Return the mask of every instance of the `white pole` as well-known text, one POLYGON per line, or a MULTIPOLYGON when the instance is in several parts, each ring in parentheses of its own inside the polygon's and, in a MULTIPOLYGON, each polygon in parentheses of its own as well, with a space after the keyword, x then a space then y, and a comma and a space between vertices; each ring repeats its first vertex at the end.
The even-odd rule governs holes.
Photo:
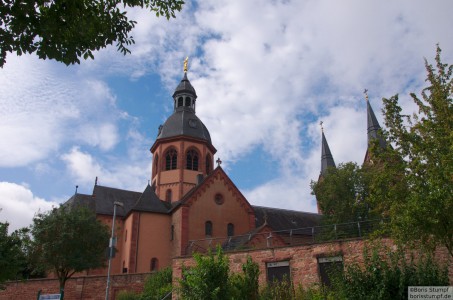
POLYGON ((114 241, 115 224, 116 212, 116 207, 119 206, 123 207, 123 203, 115 201, 113 204, 114 205, 113 218, 112 224, 111 237, 109 243, 109 250, 108 267, 107 280, 106 293, 105 300, 108 300, 109 298, 110 279, 111 263, 112 258, 113 254, 113 248, 114 244, 113 239, 114 241))

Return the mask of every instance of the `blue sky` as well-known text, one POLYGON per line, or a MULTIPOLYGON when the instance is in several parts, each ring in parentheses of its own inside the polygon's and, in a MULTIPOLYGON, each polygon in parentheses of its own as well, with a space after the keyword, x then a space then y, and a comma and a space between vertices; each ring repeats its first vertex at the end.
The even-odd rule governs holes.
POLYGON ((102 185, 139 191, 145 188, 151 173, 151 157, 149 150, 155 139, 158 127, 172 112, 172 93, 182 77, 182 62, 187 55, 190 59, 188 76, 198 95, 197 114, 208 128, 225 170, 252 204, 315 212, 317 208, 309 187, 310 180, 318 178, 320 164, 320 120, 324 121, 325 132, 336 163, 351 161, 362 163, 366 148, 366 107, 363 95, 364 88, 368 88, 371 103, 382 125, 381 98, 399 93, 404 112, 411 113, 416 109, 408 96, 409 92, 420 92, 425 80, 424 57, 433 62, 437 43, 441 45, 443 61, 453 62, 453 2, 446 0, 422 1, 268 1, 212 1, 188 2, 174 20, 167 21, 143 10, 130 10, 129 15, 138 22, 133 34, 136 44, 131 47, 132 55, 122 56, 113 45, 95 54, 95 59, 70 67, 55 62, 39 60, 35 55, 7 55, 7 63, 0 71, 0 140, 0 221, 9 221, 12 229, 29 225, 36 211, 44 211, 67 200, 74 192, 77 184, 81 193, 91 193, 96 175, 102 185))

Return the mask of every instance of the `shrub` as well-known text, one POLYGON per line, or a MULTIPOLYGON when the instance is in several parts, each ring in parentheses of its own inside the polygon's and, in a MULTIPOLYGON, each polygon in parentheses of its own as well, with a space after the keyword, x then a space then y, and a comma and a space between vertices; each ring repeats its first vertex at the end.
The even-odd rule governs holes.
POLYGON ((164 298, 168 294, 172 291, 172 269, 169 267, 161 270, 149 276, 146 280, 144 286, 144 290, 141 296, 140 300, 160 300, 164 298))

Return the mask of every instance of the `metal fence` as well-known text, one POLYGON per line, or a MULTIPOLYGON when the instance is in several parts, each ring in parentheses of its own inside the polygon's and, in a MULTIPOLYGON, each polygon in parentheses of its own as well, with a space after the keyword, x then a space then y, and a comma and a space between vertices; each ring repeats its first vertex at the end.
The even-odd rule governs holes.
POLYGON ((190 255, 195 252, 201 253, 205 253, 210 249, 220 246, 225 252, 234 251, 259 249, 288 246, 306 245, 323 242, 356 238, 366 238, 372 233, 383 228, 383 224, 387 221, 380 219, 337 224, 302 228, 297 228, 278 231, 252 232, 248 234, 221 238, 209 238, 197 240, 190 240, 186 249, 186 255, 190 255))

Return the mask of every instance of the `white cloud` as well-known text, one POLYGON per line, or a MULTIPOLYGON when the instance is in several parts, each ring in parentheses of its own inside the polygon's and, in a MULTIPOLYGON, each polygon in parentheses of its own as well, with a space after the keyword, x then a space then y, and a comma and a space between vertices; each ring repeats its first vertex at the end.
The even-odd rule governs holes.
POLYGON ((147 165, 142 156, 135 161, 131 161, 126 158, 118 159, 113 157, 110 164, 108 160, 99 161, 89 153, 81 151, 78 147, 73 147, 69 152, 62 155, 61 158, 64 162, 71 176, 81 185, 88 185, 93 184, 95 177, 98 177, 98 184, 118 188, 122 188, 140 191, 146 187, 148 176, 144 170, 150 170, 151 159, 147 165))
POLYGON ((57 202, 51 202, 35 196, 26 184, 21 185, 2 181, 0 184, 0 222, 9 222, 9 233, 17 229, 31 225, 34 215, 39 212, 45 212, 59 205, 57 202))

